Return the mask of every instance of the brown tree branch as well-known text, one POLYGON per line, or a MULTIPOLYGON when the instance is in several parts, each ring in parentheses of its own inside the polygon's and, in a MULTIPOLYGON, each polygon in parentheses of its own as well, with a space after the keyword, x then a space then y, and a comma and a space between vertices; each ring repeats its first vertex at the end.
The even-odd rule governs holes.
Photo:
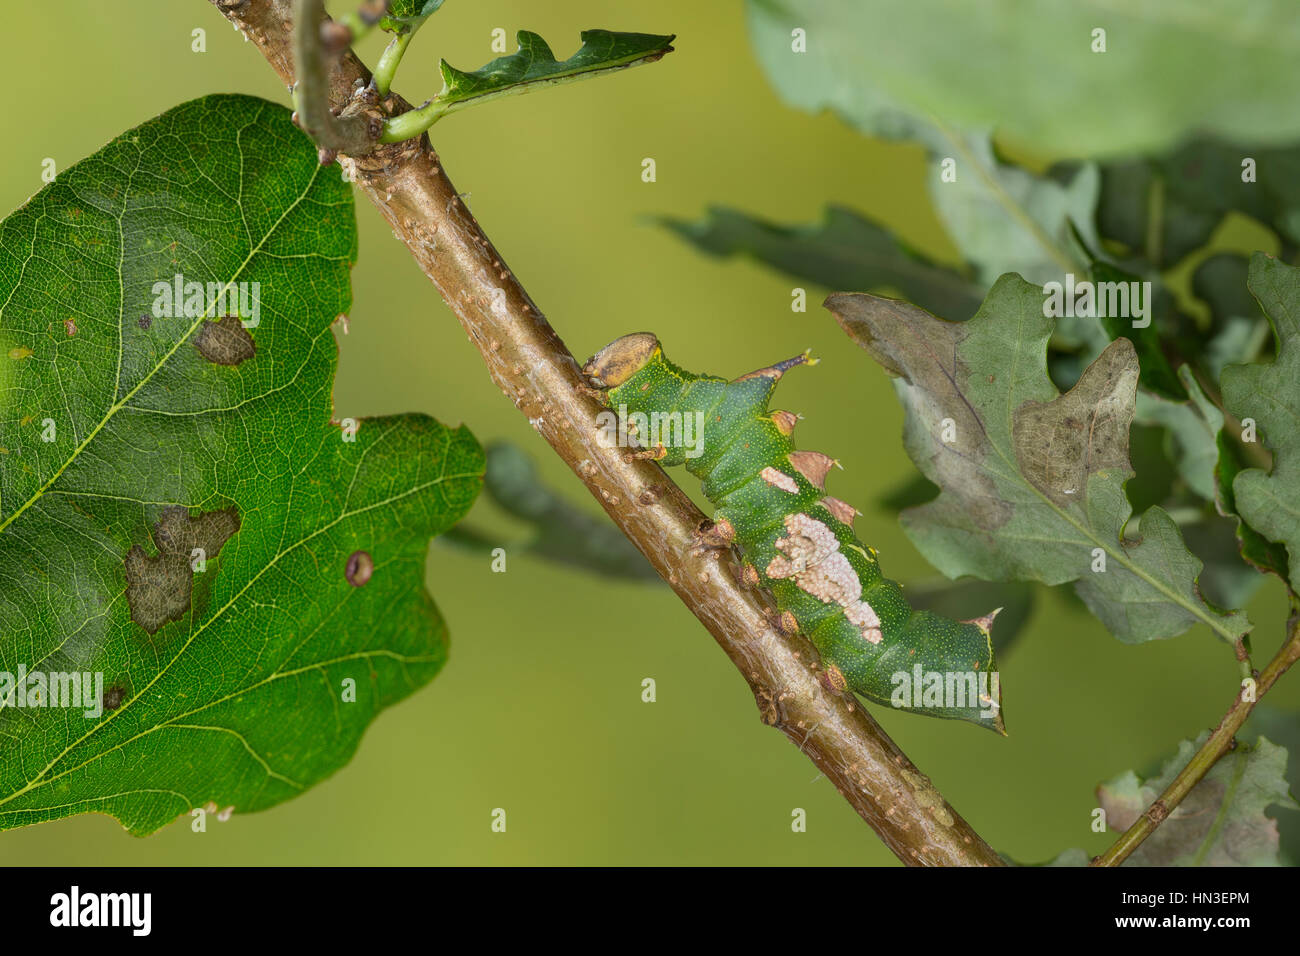
MULTIPOLYGON (((355 167, 356 181, 402 239, 480 351, 493 380, 585 484, 615 522, 714 637, 750 685, 765 723, 780 728, 818 767, 895 854, 908 865, 1003 865, 999 856, 955 812, 858 703, 825 690, 818 679, 815 651, 803 636, 782 636, 771 626, 762 596, 740 583, 730 561, 692 552, 692 535, 705 517, 654 462, 632 459, 623 449, 601 447, 595 421, 601 408, 588 393, 577 363, 459 198, 425 136, 343 159, 355 167)), ((287 85, 293 83, 292 0, 210 0, 256 44, 287 85)), ((336 105, 369 81, 369 73, 349 50, 338 59, 328 84, 336 105)), ((406 111, 410 105, 394 94, 374 107, 389 116, 406 111)))

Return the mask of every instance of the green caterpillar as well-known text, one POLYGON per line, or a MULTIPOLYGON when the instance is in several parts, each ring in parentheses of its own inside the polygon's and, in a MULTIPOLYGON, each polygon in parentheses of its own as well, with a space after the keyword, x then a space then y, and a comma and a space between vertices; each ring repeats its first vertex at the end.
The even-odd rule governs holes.
POLYGON ((789 368, 816 362, 806 354, 731 380, 688 373, 667 360, 654 334, 638 333, 619 338, 591 358, 582 369, 626 428, 630 422, 642 454, 668 466, 682 464, 703 482, 703 492, 716 509, 707 540, 739 549, 746 582, 767 589, 775 600, 784 629, 806 633, 821 655, 824 685, 839 694, 848 689, 872 701, 936 717, 967 720, 1005 734, 991 633, 995 611, 970 621, 956 621, 909 606, 899 585, 882 575, 874 550, 864 547, 851 529, 856 509, 825 493, 825 478, 834 461, 821 453, 795 450, 791 437, 798 416, 786 411, 768 411, 768 401, 778 381, 789 368))

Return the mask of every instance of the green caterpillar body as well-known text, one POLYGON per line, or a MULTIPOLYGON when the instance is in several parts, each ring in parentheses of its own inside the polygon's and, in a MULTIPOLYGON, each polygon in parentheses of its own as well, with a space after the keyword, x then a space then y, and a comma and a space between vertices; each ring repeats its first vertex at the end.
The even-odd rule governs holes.
POLYGON ((666 359, 655 335, 639 332, 616 340, 587 362, 583 372, 603 392, 606 404, 637 424, 637 442, 665 466, 682 464, 702 481, 703 492, 716 509, 710 536, 720 543, 734 545, 744 559, 745 580, 770 591, 784 620, 809 637, 822 657, 825 685, 838 693, 848 689, 872 701, 938 717, 967 720, 1005 734, 991 634, 992 614, 962 622, 910 607, 899 585, 882 575, 874 550, 863 546, 851 527, 857 510, 825 493, 825 477, 834 461, 818 452, 796 451, 791 436, 798 417, 786 411, 769 411, 768 401, 780 377, 793 366, 816 363, 806 354, 732 380, 686 372, 666 359), (690 419, 699 423, 693 445, 680 441, 657 444, 640 433, 640 424, 666 422, 690 438, 690 419))

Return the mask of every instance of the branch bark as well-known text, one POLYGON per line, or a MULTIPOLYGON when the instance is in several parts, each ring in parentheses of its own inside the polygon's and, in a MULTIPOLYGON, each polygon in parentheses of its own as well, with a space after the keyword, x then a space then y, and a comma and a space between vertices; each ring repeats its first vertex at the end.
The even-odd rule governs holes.
MULTIPOLYGON (((717 641, 751 687, 764 722, 783 731, 820 769, 897 857, 908 865, 1003 865, 1003 861, 964 821, 858 703, 825 690, 819 680, 814 649, 803 636, 783 636, 774 629, 761 595, 740 583, 731 561, 692 553, 692 534, 705 517, 655 463, 628 459, 624 449, 600 447, 595 422, 601 408, 586 391, 578 364, 458 196, 426 136, 342 159, 355 166, 356 182, 402 239, 478 348, 493 381, 529 420, 717 641)), ((286 84, 293 84, 292 0, 210 0, 256 44, 286 84)), ((328 85, 335 103, 346 103, 354 90, 369 83, 370 74, 349 50, 336 60, 328 85)), ((391 95, 376 107, 393 116, 411 108, 400 96, 391 95)))

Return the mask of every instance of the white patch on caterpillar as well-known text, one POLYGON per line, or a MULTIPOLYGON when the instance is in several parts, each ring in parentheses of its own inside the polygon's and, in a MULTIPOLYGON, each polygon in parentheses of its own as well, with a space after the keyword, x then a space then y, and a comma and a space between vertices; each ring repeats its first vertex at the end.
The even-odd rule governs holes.
POLYGON ((760 476, 765 482, 788 493, 794 494, 798 492, 798 485, 792 477, 772 467, 768 466, 762 469, 760 476))
POLYGON ((839 543, 834 534, 825 524, 801 512, 785 516, 784 523, 789 537, 777 539, 774 546, 785 555, 774 557, 767 568, 767 575, 772 578, 797 578, 819 564, 838 551, 839 543))
POLYGON ((861 600, 862 588, 860 580, 847 558, 839 549, 839 542, 834 533, 822 522, 802 513, 787 515, 784 522, 788 536, 777 540, 774 546, 783 553, 772 559, 766 570, 768 577, 775 579, 791 578, 800 589, 826 603, 839 605, 844 608, 846 618, 859 628, 863 638, 874 645, 882 641, 881 622, 873 608, 866 602, 861 600))
POLYGON ((881 623, 873 608, 865 601, 859 600, 845 608, 845 616, 860 629, 865 640, 877 645, 882 639, 881 623))

